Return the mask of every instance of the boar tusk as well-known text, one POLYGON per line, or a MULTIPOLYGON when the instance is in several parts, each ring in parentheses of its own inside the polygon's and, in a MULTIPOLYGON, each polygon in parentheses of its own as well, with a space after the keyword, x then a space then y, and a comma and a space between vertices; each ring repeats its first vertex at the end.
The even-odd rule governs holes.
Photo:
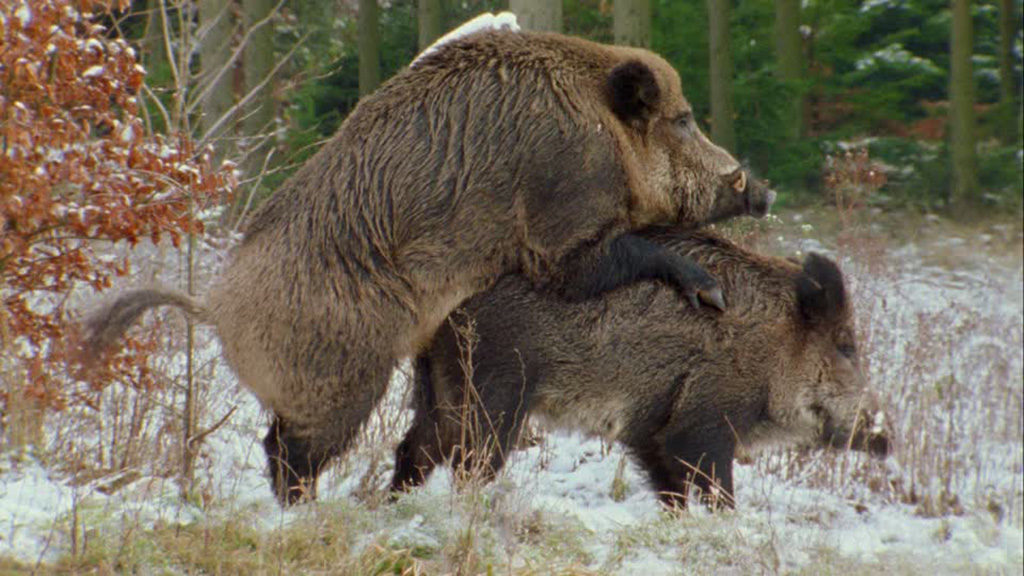
POLYGON ((874 416, 873 421, 873 425, 871 429, 871 433, 875 434, 879 434, 883 432, 884 428, 885 420, 885 416, 883 412, 879 411, 874 416))
POLYGON ((733 183, 733 188, 736 192, 741 193, 746 189, 747 185, 747 176, 745 171, 740 171, 739 176, 733 183))

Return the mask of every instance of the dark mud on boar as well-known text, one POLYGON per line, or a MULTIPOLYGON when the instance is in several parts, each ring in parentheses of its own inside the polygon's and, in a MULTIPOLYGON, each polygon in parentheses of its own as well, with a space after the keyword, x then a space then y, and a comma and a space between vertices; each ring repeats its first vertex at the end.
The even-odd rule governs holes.
POLYGON ((725 313, 691 309, 661 284, 638 284, 577 305, 534 291, 523 277, 510 276, 465 303, 439 331, 434 344, 415 362, 415 420, 396 453, 395 490, 421 483, 437 463, 452 457, 457 468, 482 468, 489 475, 500 469, 528 414, 552 425, 585 431, 622 443, 644 470, 666 506, 684 506, 691 483, 712 503, 732 506, 734 491, 732 469, 735 451, 776 443, 803 443, 888 453, 889 442, 878 406, 859 367, 852 315, 841 272, 831 260, 810 254, 802 265, 756 255, 708 233, 690 234, 660 230, 645 234, 648 239, 695 261, 721 280, 729 306, 725 313), (467 390, 467 365, 474 389, 467 390), (488 454, 489 462, 479 462, 480 453, 488 454))
POLYGON ((602 45, 554 34, 484 32, 445 44, 362 99, 334 136, 255 214, 227 267, 201 303, 165 290, 131 291, 96 313, 88 323, 90 356, 112 342, 150 306, 178 305, 215 325, 226 358, 239 378, 276 417, 265 442, 274 490, 283 503, 314 495, 316 478, 329 459, 344 452, 386 390, 397 359, 418 353, 451 311, 466 298, 490 286, 502 273, 521 272, 534 284, 566 298, 585 299, 637 279, 654 278, 673 284, 685 297, 720 305, 715 279, 683 257, 627 232, 656 222, 697 224, 746 213, 762 214, 771 202, 771 193, 753 183, 729 154, 711 143, 697 127, 675 71, 661 58, 645 50, 602 45))

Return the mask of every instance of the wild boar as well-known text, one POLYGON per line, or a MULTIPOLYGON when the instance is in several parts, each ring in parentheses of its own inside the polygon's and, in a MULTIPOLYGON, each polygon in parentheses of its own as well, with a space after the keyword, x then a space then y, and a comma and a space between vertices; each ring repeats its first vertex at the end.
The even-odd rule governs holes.
POLYGON ((840 270, 830 259, 812 253, 800 264, 757 255, 713 234, 660 229, 646 232, 643 237, 692 260, 719 279, 729 306, 723 313, 688 307, 661 283, 638 283, 577 304, 532 289, 529 280, 512 274, 464 303, 438 332, 432 346, 415 360, 414 396, 415 420, 397 450, 392 488, 397 491, 422 483, 437 463, 452 457, 458 468, 484 470, 485 476, 501 469, 528 416, 559 427, 581 430, 622 444, 645 471, 664 505, 684 508, 691 483, 712 501, 732 506, 734 490, 732 468, 735 451, 776 443, 813 443, 858 449, 884 456, 889 450, 889 433, 859 364, 853 315, 840 270))

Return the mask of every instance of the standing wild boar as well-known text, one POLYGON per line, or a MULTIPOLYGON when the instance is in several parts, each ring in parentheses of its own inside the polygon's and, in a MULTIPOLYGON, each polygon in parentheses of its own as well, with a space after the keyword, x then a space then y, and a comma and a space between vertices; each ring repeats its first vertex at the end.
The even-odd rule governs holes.
POLYGON ((315 493, 315 480, 326 461, 344 452, 385 391, 397 359, 416 354, 455 307, 508 272, 518 272, 567 299, 584 299, 637 279, 656 278, 672 284, 694 304, 698 297, 720 308, 724 305, 714 279, 679 255, 628 232, 653 223, 702 223, 745 213, 764 214, 774 195, 751 181, 732 156, 709 141, 698 128, 675 71, 661 58, 645 50, 603 45, 555 34, 487 31, 439 45, 357 104, 335 135, 255 213, 229 263, 201 303, 167 289, 126 292, 87 321, 87 349, 93 355, 117 339, 145 310, 158 305, 174 305, 214 325, 228 361, 239 378, 276 417, 264 441, 274 490, 284 504, 315 493))
POLYGON ((827 258, 812 254, 799 266, 788 261, 759 256, 713 235, 653 229, 644 236, 669 250, 692 259, 719 279, 730 307, 722 313, 688 307, 660 284, 640 283, 586 302, 570 303, 533 290, 523 277, 511 275, 467 301, 438 332, 429 350, 417 358, 414 389, 415 420, 397 450, 393 490, 421 484, 437 463, 453 455, 461 468, 481 467, 487 475, 498 472, 529 414, 555 426, 578 429, 622 443, 645 470, 664 504, 684 507, 690 483, 709 496, 714 485, 724 491, 724 504, 732 505, 732 462, 737 446, 754 447, 772 442, 814 442, 887 454, 889 443, 878 408, 859 367, 852 315, 840 270, 827 258), (472 461, 480 453, 488 453, 489 462, 472 461))

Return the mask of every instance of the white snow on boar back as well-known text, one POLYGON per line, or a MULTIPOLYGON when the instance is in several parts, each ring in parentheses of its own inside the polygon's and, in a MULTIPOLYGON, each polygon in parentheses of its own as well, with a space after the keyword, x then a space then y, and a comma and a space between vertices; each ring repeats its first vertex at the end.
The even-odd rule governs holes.
POLYGON ((454 40, 464 37, 476 32, 486 30, 505 30, 516 31, 520 30, 515 14, 505 11, 497 14, 486 12, 479 15, 450 31, 436 41, 414 58, 409 66, 413 66, 425 56, 431 53, 443 45, 454 40))

